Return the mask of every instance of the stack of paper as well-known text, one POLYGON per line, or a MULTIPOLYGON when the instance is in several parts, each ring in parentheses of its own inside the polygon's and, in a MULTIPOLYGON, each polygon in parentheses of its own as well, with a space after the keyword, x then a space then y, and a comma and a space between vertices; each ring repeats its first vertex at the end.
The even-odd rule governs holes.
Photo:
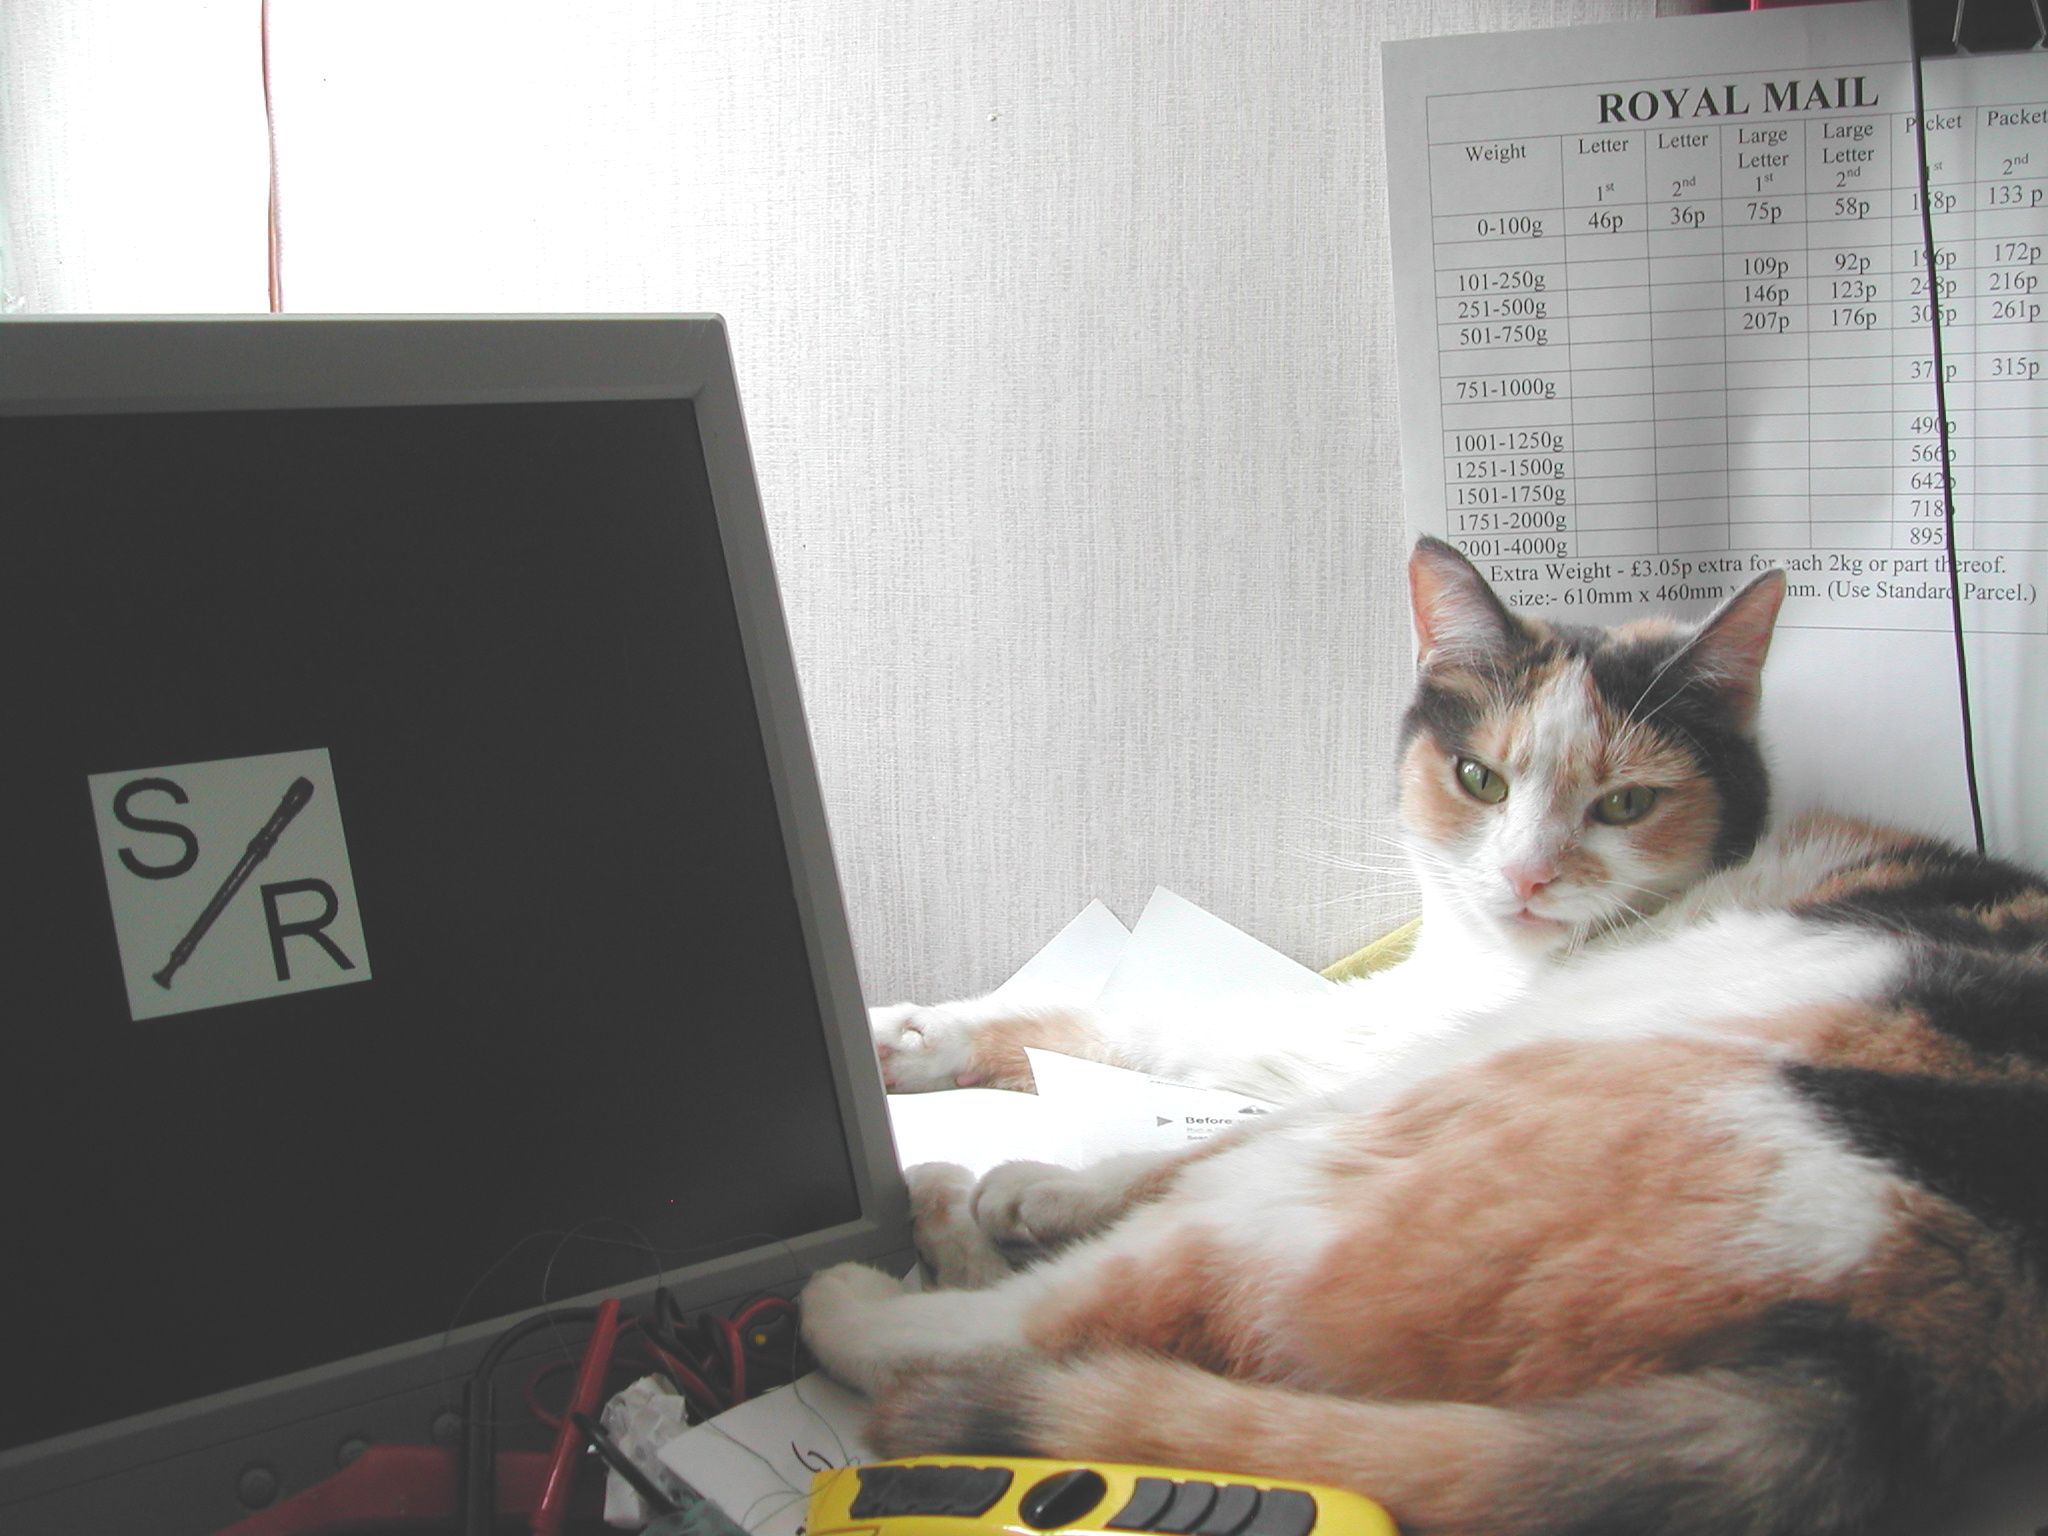
MULTIPOLYGON (((1030 1049, 1036 1095, 975 1088, 890 1096, 889 1104, 899 1157, 906 1168, 924 1162, 952 1162, 981 1173, 1004 1161, 1027 1159, 1076 1166, 1121 1152, 1166 1148, 1203 1140, 1248 1115, 1264 1113, 1272 1106, 1242 1094, 1180 1085, 1111 1066, 1030 1049)), ((1095 1008, 1110 1014, 1126 1009, 1152 1012, 1229 995, 1319 992, 1333 984, 1167 889, 1156 889, 1135 927, 1127 930, 1099 900, 1090 904, 992 996, 1021 1004, 1054 1002, 1095 1008)))

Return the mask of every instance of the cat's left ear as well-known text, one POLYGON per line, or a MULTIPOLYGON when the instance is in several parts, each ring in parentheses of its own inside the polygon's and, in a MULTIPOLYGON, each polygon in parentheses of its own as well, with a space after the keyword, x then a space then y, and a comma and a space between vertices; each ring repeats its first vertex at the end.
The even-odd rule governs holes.
POLYGON ((1411 605, 1419 670, 1466 664, 1504 654, 1524 642, 1525 633, 1515 617, 1465 556, 1445 541, 1425 535, 1418 540, 1409 562, 1411 605))
POLYGON ((1784 573, 1773 570, 1751 582, 1727 600, 1702 625, 1683 655, 1691 670, 1722 693, 1740 730, 1751 731, 1760 700, 1762 671, 1786 589, 1784 573))

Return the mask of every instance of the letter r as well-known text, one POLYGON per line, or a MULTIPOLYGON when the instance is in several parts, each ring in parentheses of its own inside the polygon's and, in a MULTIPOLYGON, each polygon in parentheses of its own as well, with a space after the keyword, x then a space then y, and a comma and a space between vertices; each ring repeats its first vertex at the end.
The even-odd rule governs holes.
POLYGON ((304 936, 313 939, 342 970, 354 970, 354 964, 323 931, 338 916, 339 904, 335 889, 327 882, 316 877, 262 885, 261 892, 277 980, 283 983, 291 979, 284 941, 289 936, 304 936), (324 907, 317 917, 287 922, 282 920, 279 908, 282 897, 303 892, 319 892, 324 907))

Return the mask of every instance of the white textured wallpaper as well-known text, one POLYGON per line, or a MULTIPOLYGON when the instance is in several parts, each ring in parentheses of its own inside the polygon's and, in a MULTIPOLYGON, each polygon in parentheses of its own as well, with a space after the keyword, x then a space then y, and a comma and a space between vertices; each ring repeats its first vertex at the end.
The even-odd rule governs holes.
POLYGON ((264 225, 267 183, 257 7, 236 0, 0 0, 0 242, 5 242, 5 282, 28 311, 119 313, 234 311, 265 306, 264 225))
MULTIPOLYGON (((1163 882, 1309 964, 1326 964, 1408 913, 1410 891, 1384 850, 1394 732, 1409 675, 1376 43, 1387 38, 1647 15, 1650 0, 1375 5, 1309 0, 1126 0, 1126 4, 737 0, 558 4, 298 0, 272 8, 288 310, 715 310, 729 320, 858 948, 871 998, 948 995, 996 983, 1094 895, 1131 920, 1163 882)), ((90 307, 103 291, 43 265, 35 308, 90 307)))

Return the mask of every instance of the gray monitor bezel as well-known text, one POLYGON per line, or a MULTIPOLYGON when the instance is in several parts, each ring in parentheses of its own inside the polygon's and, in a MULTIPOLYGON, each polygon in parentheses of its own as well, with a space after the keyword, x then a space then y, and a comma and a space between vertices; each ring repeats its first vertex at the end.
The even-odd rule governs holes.
MULTIPOLYGON (((791 1287, 816 1268, 846 1259, 911 1263, 909 1198, 895 1156, 881 1080, 871 1051, 855 960, 724 321, 713 315, 501 316, 14 317, 0 322, 0 416, 684 398, 694 405, 807 951, 862 1214, 852 1223, 664 1274, 661 1282, 688 1308, 715 1306, 755 1291, 791 1287)), ((112 1520, 147 1514, 157 1530, 184 1488, 216 1509, 221 1477, 252 1448, 263 1448, 285 1493, 324 1472, 336 1425, 385 1421, 400 1400, 458 1405, 460 1381, 511 1315, 0 1453, 0 1517, 62 1511, 72 1529, 86 1530, 96 1507, 112 1520)), ((426 1439, 431 1420, 409 1408, 420 1433, 426 1439)), ((588 1296, 549 1299, 558 1306, 595 1300, 588 1296)), ((644 1299, 653 1282, 621 1293, 644 1299)))

